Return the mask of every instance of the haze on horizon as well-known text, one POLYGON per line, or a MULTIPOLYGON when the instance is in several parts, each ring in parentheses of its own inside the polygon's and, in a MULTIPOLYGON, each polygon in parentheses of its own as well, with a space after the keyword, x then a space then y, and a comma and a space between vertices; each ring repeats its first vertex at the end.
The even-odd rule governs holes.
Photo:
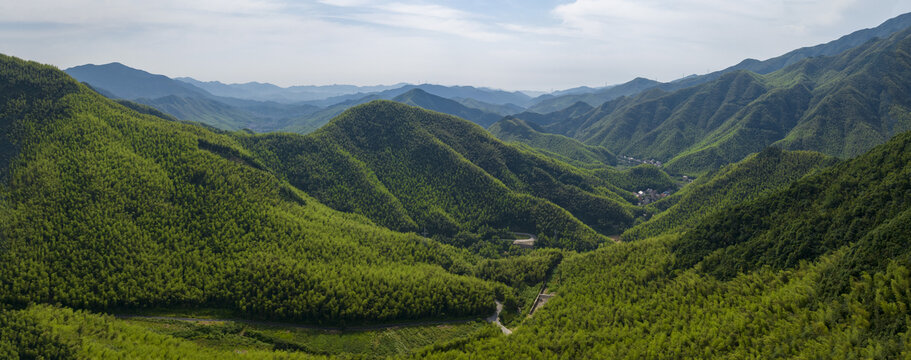
POLYGON ((470 85, 515 90, 555 90, 585 85, 602 86, 624 82, 639 76, 662 81, 719 70, 747 58, 767 59, 800 47, 827 42, 860 29, 874 27, 888 19, 911 10, 911 2, 896 0, 796 0, 792 1, 654 0, 505 0, 501 1, 409 0, 379 1, 355 0, 292 1, 288 0, 166 0, 160 1, 34 0, 0 2, 0 52, 65 68, 88 63, 100 64, 114 62, 173 77, 187 76, 206 81, 216 80, 228 83, 259 81, 282 85, 431 83, 447 85, 470 85))

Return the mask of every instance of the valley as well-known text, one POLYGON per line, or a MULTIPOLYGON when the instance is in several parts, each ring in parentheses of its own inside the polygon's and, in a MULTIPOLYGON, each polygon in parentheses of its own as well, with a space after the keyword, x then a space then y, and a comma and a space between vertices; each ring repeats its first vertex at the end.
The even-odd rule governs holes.
POLYGON ((911 350, 911 63, 911 15, 906 14, 818 46, 797 49, 764 61, 748 59, 719 71, 662 82, 641 78, 615 85, 539 92, 431 84, 282 86, 256 82, 235 84, 158 75, 118 63, 59 68, 9 55, 0 56, 0 359, 217 358, 272 359, 450 359, 907 358, 911 350))

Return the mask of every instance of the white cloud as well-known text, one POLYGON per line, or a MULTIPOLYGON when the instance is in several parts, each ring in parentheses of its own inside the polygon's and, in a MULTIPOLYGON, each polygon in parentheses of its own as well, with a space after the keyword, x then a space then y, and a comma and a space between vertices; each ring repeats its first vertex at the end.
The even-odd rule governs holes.
POLYGON ((118 61, 153 72, 221 81, 265 81, 286 85, 298 84, 427 82, 478 85, 513 89, 554 88, 622 82, 638 76, 667 80, 726 67, 746 57, 768 58, 795 48, 825 42, 864 27, 870 27, 911 8, 907 0, 761 0, 578 0, 546 9, 537 2, 464 2, 433 0, 177 0, 32 0, 24 1, 0 1, 0 52, 62 66, 118 61))
POLYGON ((508 35, 482 21, 478 15, 464 11, 436 4, 391 2, 373 2, 354 0, 320 0, 321 3, 341 7, 354 8, 350 13, 338 18, 372 24, 418 31, 429 31, 468 38, 483 41, 500 41, 509 39, 508 35))

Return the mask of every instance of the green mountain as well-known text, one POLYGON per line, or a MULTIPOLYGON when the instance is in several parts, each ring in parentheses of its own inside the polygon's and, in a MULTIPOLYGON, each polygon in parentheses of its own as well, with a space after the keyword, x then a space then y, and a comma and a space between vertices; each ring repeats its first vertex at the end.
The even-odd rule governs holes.
POLYGON ((392 99, 393 101, 400 102, 405 104, 456 116, 473 122, 486 128, 503 117, 499 115, 468 107, 456 101, 429 94, 426 91, 416 88, 407 92, 392 99))
POLYGON ((501 142, 476 125, 455 117, 387 101, 376 101, 350 109, 321 129, 309 135, 271 134, 240 137, 246 147, 253 150, 263 162, 283 175, 290 183, 336 209, 364 214, 380 224, 405 231, 426 231, 433 235, 452 236, 461 231, 477 233, 485 227, 504 228, 541 234, 540 243, 554 246, 589 250, 604 239, 600 234, 617 233, 630 226, 637 212, 613 185, 587 172, 558 161, 501 142))
POLYGON ((488 131, 500 140, 507 142, 515 142, 527 145, 547 155, 569 163, 603 165, 615 165, 617 161, 616 156, 603 147, 586 145, 574 139, 560 135, 541 132, 536 125, 515 117, 508 117, 488 127, 488 131))
POLYGON ((734 164, 728 165, 699 179, 679 192, 651 206, 662 211, 646 222, 638 225, 624 232, 623 239, 627 241, 646 238, 664 234, 686 231, 714 213, 723 211, 738 204, 743 203, 781 189, 813 171, 833 164, 835 159, 819 153, 802 151, 785 151, 772 147, 734 164))
MULTIPOLYGON (((911 231, 911 132, 907 132, 859 157, 813 173, 788 186, 704 218, 698 226, 682 236, 670 235, 608 247, 565 259, 556 271, 560 278, 547 284, 555 296, 510 335, 474 341, 461 346, 428 353, 426 358, 546 358, 556 356, 578 359, 656 358, 905 358, 911 343, 911 307, 906 306, 911 300, 911 257, 907 244, 911 231)), ((795 156, 786 152, 781 157, 795 156)))
POLYGON ((279 178, 231 137, 204 128, 139 113, 105 98, 52 67, 1 56, 0 61, 0 103, 5 104, 0 120, 3 179, 0 197, 0 303, 18 308, 33 303, 54 303, 72 307, 111 311, 155 307, 220 308, 245 316, 309 322, 337 323, 490 314, 494 308, 494 297, 504 286, 448 271, 470 272, 474 259, 461 251, 418 236, 398 233, 377 226, 363 217, 334 211, 279 178))
POLYGON ((911 80, 911 66, 907 55, 911 47, 911 30, 904 30, 890 38, 871 42, 836 56, 807 59, 782 70, 766 75, 740 71, 726 74, 713 82, 669 93, 659 90, 648 91, 634 97, 614 99, 583 115, 546 125, 540 130, 570 136, 587 144, 602 146, 619 155, 664 161, 669 172, 700 175, 724 165, 738 161, 773 144, 786 150, 812 150, 844 158, 858 155, 903 130, 911 129, 908 91, 903 84, 911 80))

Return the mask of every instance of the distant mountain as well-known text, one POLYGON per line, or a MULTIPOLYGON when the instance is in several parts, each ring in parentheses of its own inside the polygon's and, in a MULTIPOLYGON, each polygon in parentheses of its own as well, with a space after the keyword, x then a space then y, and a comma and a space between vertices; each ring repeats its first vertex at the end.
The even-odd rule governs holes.
POLYGON ((453 98, 452 100, 456 101, 465 106, 502 116, 512 115, 524 111, 524 108, 513 104, 505 104, 501 105, 488 103, 471 98, 453 98))
POLYGON ((562 135, 540 132, 535 125, 516 117, 508 117, 490 126, 488 130, 493 135, 505 142, 517 142, 540 150, 546 155, 555 157, 567 162, 592 165, 615 165, 617 161, 616 156, 603 147, 586 145, 576 140, 562 135))
POLYGON ((762 61, 754 59, 747 59, 735 65, 722 70, 702 75, 692 75, 666 83, 661 83, 639 78, 627 83, 589 93, 562 95, 558 93, 540 96, 532 101, 528 111, 542 113, 547 113, 556 111, 580 101, 584 101, 593 106, 599 106, 604 102, 623 96, 634 95, 648 89, 659 88, 665 91, 673 91, 714 81, 729 73, 746 70, 760 74, 768 74, 808 58, 835 55, 875 39, 884 39, 911 26, 911 13, 895 17, 874 28, 857 31, 833 41, 823 44, 798 49, 777 57, 762 61))
POLYGON ((636 94, 648 89, 656 87, 662 83, 656 81, 642 78, 637 78, 625 83, 601 89, 591 92, 585 92, 553 97, 539 97, 532 101, 532 105, 526 110, 530 112, 542 113, 549 113, 561 110, 574 104, 581 101, 593 106, 597 106, 605 102, 622 96, 626 96, 636 94))
POLYGON ((65 70, 66 73, 80 81, 88 83, 92 86, 122 99, 155 98, 174 95, 178 96, 211 97, 212 95, 204 90, 189 84, 171 79, 165 76, 153 74, 126 66, 116 62, 103 65, 96 65, 90 64, 73 67, 65 70))
POLYGON ((239 84, 227 84, 217 81, 210 81, 204 82, 188 77, 181 77, 174 80, 185 82, 205 90, 214 95, 218 96, 260 101, 272 101, 282 103, 293 103, 327 99, 334 97, 353 94, 378 92, 397 88, 407 85, 403 83, 392 85, 365 86, 343 85, 309 86, 302 86, 280 87, 275 84, 254 82, 239 84))
POLYGON ((90 85, 95 90, 110 98, 125 99, 148 105, 179 119, 198 122, 226 130, 237 130, 245 128, 264 132, 281 130, 291 125, 292 120, 315 113, 321 109, 317 106, 305 104, 285 104, 269 101, 258 101, 227 97, 217 96, 188 83, 171 79, 165 76, 153 74, 117 63, 103 65, 85 65, 67 69, 66 72, 75 78, 90 85))
POLYGON ((484 227, 506 228, 546 235, 541 241, 548 246, 582 249, 591 248, 604 239, 601 234, 613 234, 632 225, 636 212, 627 200, 613 191, 616 187, 597 177, 567 164, 500 142, 479 126, 459 118, 389 101, 375 101, 348 110, 321 129, 306 136, 288 134, 244 135, 239 140, 262 157, 267 166, 280 172, 292 183, 336 209, 364 214, 380 224, 405 231, 427 231, 433 234, 455 234, 461 231, 477 232, 484 227))
POLYGON ((542 126, 547 126, 562 122, 568 119, 576 118, 584 115, 592 111, 594 108, 586 102, 580 101, 574 104, 556 111, 544 114, 528 111, 520 113, 514 115, 514 117, 542 126))
POLYGON ((452 115, 471 121, 486 128, 502 118, 500 115, 464 106, 460 103, 455 101, 430 94, 418 88, 416 88, 407 92, 392 99, 394 101, 452 115))

